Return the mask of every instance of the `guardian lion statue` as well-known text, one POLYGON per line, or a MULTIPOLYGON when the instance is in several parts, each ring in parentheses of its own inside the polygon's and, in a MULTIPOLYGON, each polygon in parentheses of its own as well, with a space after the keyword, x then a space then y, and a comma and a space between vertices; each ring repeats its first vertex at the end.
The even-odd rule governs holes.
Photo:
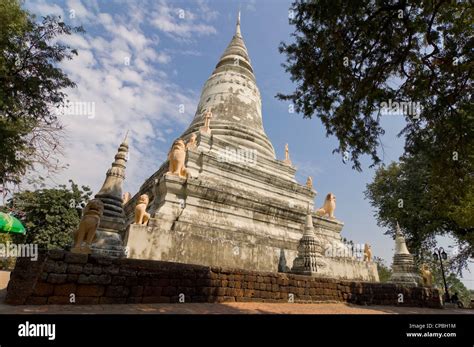
POLYGON ((365 243, 364 248, 364 256, 363 261, 371 262, 372 258, 372 253, 371 246, 369 244, 365 243))
POLYGON ((421 267, 421 272, 420 270, 422 282, 423 287, 432 287, 432 275, 427 264, 423 264, 421 267))
POLYGON ((102 201, 98 199, 92 199, 86 206, 83 211, 83 215, 80 222, 78 230, 73 234, 74 240, 74 246, 71 250, 71 252, 76 253, 86 253, 90 255, 91 251, 90 247, 96 236, 96 231, 103 213, 104 205, 102 201), (86 245, 83 246, 84 241, 86 245))
POLYGON ((169 165, 169 169, 168 174, 174 175, 185 178, 187 177, 187 171, 185 167, 186 149, 186 145, 182 139, 178 139, 174 141, 174 142, 168 154, 169 165))
POLYGON ((150 217, 150 214, 146 212, 146 208, 147 208, 149 202, 149 198, 147 194, 144 194, 140 196, 140 197, 135 208, 135 224, 143 225, 147 225, 148 222, 150 217))
POLYGON ((330 193, 326 195, 326 197, 325 201, 322 207, 315 212, 319 216, 330 216, 328 217, 334 219, 334 213, 336 206, 336 198, 334 194, 330 193))

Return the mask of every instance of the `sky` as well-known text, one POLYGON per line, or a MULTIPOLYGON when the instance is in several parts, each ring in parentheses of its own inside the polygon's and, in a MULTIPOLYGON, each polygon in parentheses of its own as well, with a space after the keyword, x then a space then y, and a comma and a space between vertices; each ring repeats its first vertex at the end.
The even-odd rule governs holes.
MULTIPOLYGON (((60 65, 78 87, 67 91, 71 102, 86 102, 94 113, 61 117, 67 132, 63 162, 70 166, 49 180, 50 185, 65 183, 70 179, 82 185, 89 185, 95 193, 100 189, 106 173, 127 130, 129 134, 130 153, 123 190, 135 194, 142 183, 160 167, 173 141, 180 136, 194 117, 201 90, 234 33, 237 14, 240 7, 242 33, 251 59, 261 94, 264 128, 274 147, 279 159, 284 159, 284 145, 288 143, 298 182, 305 184, 307 176, 312 176, 314 186, 317 191, 316 206, 322 206, 325 195, 330 191, 337 196, 336 217, 345 223, 342 236, 357 243, 370 243, 375 256, 382 257, 389 266, 393 254, 394 242, 390 236, 384 235, 385 230, 377 226, 374 211, 364 196, 365 185, 372 181, 374 174, 369 158, 363 158, 363 172, 353 170, 350 163, 345 164, 340 154, 331 154, 338 144, 335 137, 327 137, 322 123, 317 119, 303 119, 301 115, 292 112, 289 103, 277 100, 276 93, 291 93, 295 89, 282 65, 286 58, 277 51, 281 41, 289 42, 293 28, 288 21, 290 1, 284 0, 152 0, 148 1, 50 0, 25 0, 25 7, 39 17, 50 14, 59 15, 71 26, 83 25, 86 34, 74 34, 64 39, 71 47, 78 49, 78 56, 60 65)), ((396 136, 405 124, 401 116, 385 117, 382 124, 386 131, 382 139, 385 163, 396 161, 403 151, 404 139, 396 136)), ((463 281, 468 288, 474 289, 474 267, 471 263, 471 273, 465 271, 463 281)), ((447 238, 440 238, 440 244, 446 248, 453 243, 447 238)))

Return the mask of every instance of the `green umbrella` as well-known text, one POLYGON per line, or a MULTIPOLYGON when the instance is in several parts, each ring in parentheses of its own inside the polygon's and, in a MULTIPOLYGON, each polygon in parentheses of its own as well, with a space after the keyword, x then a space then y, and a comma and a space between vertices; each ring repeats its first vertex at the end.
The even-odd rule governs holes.
POLYGON ((4 213, 0 211, 0 233, 11 233, 24 234, 26 231, 24 227, 20 221, 16 218, 9 214, 4 213))

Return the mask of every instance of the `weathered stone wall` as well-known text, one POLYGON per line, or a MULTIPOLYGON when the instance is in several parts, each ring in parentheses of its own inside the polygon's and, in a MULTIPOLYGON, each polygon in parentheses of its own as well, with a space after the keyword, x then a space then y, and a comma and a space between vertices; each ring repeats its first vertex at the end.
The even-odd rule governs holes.
MULTIPOLYGON (((297 254, 297 248, 302 235, 309 202, 313 200, 315 194, 306 187, 253 170, 217 161, 218 154, 213 152, 212 157, 208 152, 199 154, 188 150, 187 168, 200 173, 199 179, 195 178, 182 179, 176 176, 165 175, 158 179, 154 188, 147 186, 146 189, 152 189, 155 198, 150 204, 149 212, 152 216, 147 226, 130 224, 123 239, 129 250, 128 257, 136 259, 157 260, 211 266, 237 267, 242 269, 273 272, 282 271, 282 264, 290 269, 297 254)), ((319 271, 326 276, 345 280, 366 281, 379 281, 375 264, 348 259, 342 260, 335 257, 326 257, 319 271)), ((340 234, 344 224, 338 220, 320 217, 313 214, 314 231, 323 250, 332 247, 344 247, 340 234)), ((131 214, 131 208, 127 205, 128 210, 131 214)), ((130 222, 133 215, 129 214, 130 222)), ((138 194, 149 192, 145 190, 138 194)))
POLYGON ((27 258, 19 259, 9 281, 6 303, 15 305, 28 304, 71 304, 71 294, 74 294, 75 304, 171 303, 183 301, 188 302, 260 301, 267 302, 315 302, 334 301, 360 304, 440 307, 439 291, 426 288, 406 288, 392 284, 344 281, 324 278, 315 278, 291 274, 258 272, 157 261, 129 259, 115 259, 77 254, 60 251, 51 251, 40 256, 36 263, 27 258), (399 294, 403 294, 403 303, 399 303, 399 294))

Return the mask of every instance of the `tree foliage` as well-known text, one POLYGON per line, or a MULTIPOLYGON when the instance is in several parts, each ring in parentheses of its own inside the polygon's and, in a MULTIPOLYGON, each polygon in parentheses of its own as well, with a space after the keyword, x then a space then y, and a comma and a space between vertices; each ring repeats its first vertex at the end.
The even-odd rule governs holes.
POLYGON ((452 235, 457 242, 459 251, 453 262, 459 270, 467 265, 467 260, 474 251, 474 225, 473 220, 474 190, 473 177, 470 182, 465 182, 464 193, 461 186, 454 188, 458 184, 441 181, 433 176, 431 168, 434 163, 424 155, 404 156, 399 163, 394 163, 378 169, 373 182, 367 185, 366 196, 375 209, 378 225, 389 230, 387 234, 394 235, 397 221, 407 238, 408 246, 412 252, 420 255, 424 253, 431 254, 436 243, 436 235, 452 235))
POLYGON ((25 235, 14 236, 14 241, 18 243, 29 243, 38 244, 38 247, 47 249, 56 248, 64 248, 70 245, 72 233, 76 230, 80 222, 82 209, 88 202, 92 193, 90 189, 86 186, 80 187, 72 181, 70 181, 70 188, 62 184, 58 188, 48 189, 44 188, 33 191, 25 191, 15 194, 9 201, 7 207, 13 214, 21 220, 27 231, 25 235))
POLYGON ((474 8, 471 1, 454 1, 442 0, 411 2, 403 0, 366 0, 354 1, 332 0, 295 0, 290 11, 290 23, 295 26, 293 42, 280 44, 280 52, 286 55, 284 67, 297 87, 291 94, 278 94, 279 99, 291 101, 304 117, 318 117, 325 126, 328 135, 335 135, 340 142, 336 152, 344 152, 352 161, 355 169, 361 170, 360 156, 366 154, 371 156, 372 165, 381 164, 382 145, 380 139, 385 131, 381 124, 384 117, 394 116, 382 108, 391 102, 421 106, 414 112, 411 108, 395 110, 404 117, 405 126, 398 135, 405 137, 405 151, 399 162, 379 169, 373 183, 368 186, 367 196, 376 209, 379 225, 389 228, 392 234, 397 220, 409 239, 410 245, 416 252, 434 245, 435 236, 449 233, 457 239, 463 250, 459 256, 460 265, 473 252, 474 156, 474 106, 472 102, 474 57, 474 8), (398 207, 400 198, 404 208, 398 207))
POLYGON ((18 0, 0 1, 0 149, 0 184, 5 185, 9 183, 18 184, 28 168, 37 163, 52 168, 51 153, 57 153, 60 147, 59 134, 62 128, 54 109, 65 104, 67 97, 63 89, 76 86, 58 66, 61 61, 71 59, 78 54, 75 50, 57 40, 60 36, 83 31, 82 27, 72 28, 63 22, 60 17, 48 16, 38 23, 35 17, 21 8, 18 0))
POLYGON ((392 270, 387 266, 382 258, 378 257, 374 257, 373 260, 376 264, 379 277, 379 281, 383 283, 389 281, 390 278, 392 274, 392 270))
POLYGON ((385 133, 381 125, 382 114, 381 105, 391 100, 421 105, 419 114, 405 114, 406 125, 399 135, 406 135, 406 153, 426 150, 438 164, 441 171, 453 164, 449 159, 455 150, 465 162, 473 152, 474 126, 472 97, 473 91, 474 23, 474 11, 471 1, 455 1, 443 0, 412 2, 401 0, 365 0, 355 1, 333 0, 295 0, 290 11, 290 23, 295 25, 294 42, 280 44, 280 52, 285 53, 288 61, 284 65, 297 89, 289 94, 277 94, 280 99, 293 101, 296 111, 307 117, 318 117, 325 126, 328 135, 335 135, 340 142, 336 151, 350 153, 355 168, 360 169, 360 155, 369 154, 374 164, 380 163, 380 136, 385 133))
MULTIPOLYGON (((448 261, 444 263, 445 274, 446 284, 447 284, 450 296, 452 296, 456 293, 458 294, 459 300, 463 302, 464 307, 470 307, 470 292, 460 279, 457 274, 451 271, 453 268, 453 263, 451 259, 448 259, 448 261)), ((440 290, 440 294, 444 297, 445 289, 444 282, 439 261, 432 259, 425 261, 428 265, 430 269, 433 276, 433 286, 440 290)))
MULTIPOLYGON (((454 273, 450 273, 446 279, 450 296, 454 295, 457 292, 459 299, 463 304, 466 308, 470 306, 471 295, 468 289, 462 282, 454 273)), ((440 279, 436 277, 437 285, 441 288, 445 288, 440 285, 440 279)), ((444 289, 440 291, 444 294, 444 289)))
MULTIPOLYGON (((4 270, 9 271, 13 270, 15 263, 16 259, 11 257, 1 258, 0 256, 0 270, 4 270)), ((12 242, 12 239, 10 234, 0 234, 0 244, 4 244, 6 245, 12 242)))

